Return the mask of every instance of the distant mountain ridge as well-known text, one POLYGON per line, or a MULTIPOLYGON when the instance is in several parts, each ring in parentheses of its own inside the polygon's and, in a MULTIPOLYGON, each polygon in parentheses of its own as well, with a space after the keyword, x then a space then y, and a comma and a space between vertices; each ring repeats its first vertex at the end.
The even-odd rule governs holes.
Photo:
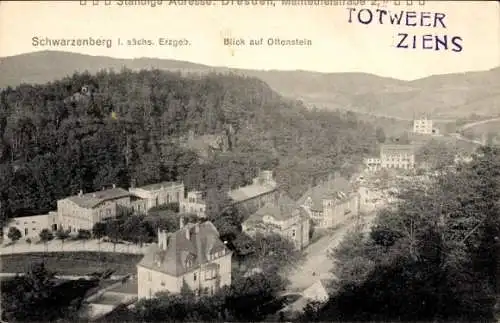
POLYGON ((405 81, 363 73, 325 73, 305 71, 255 70, 233 69, 225 67, 215 67, 183 61, 151 58, 124 59, 57 51, 42 51, 0 58, 0 87, 15 86, 21 83, 43 83, 62 78, 76 71, 95 73, 102 69, 120 70, 123 66, 133 70, 153 68, 168 70, 177 70, 188 73, 204 73, 212 71, 224 73, 231 72, 259 78, 282 95, 304 101, 309 106, 314 105, 321 108, 349 110, 372 115, 395 117, 411 120, 415 115, 428 114, 435 118, 459 118, 468 116, 473 113, 488 116, 500 116, 500 88, 493 86, 500 82, 500 67, 485 71, 430 76, 412 81, 405 81))

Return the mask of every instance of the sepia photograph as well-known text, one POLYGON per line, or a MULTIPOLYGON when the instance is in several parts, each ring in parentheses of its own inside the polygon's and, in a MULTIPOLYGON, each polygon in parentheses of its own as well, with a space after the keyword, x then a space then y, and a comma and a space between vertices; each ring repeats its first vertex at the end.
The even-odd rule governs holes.
POLYGON ((119 1, 0 1, 0 322, 419 322, 500 322, 500 191, 500 1, 175 0, 119 1))

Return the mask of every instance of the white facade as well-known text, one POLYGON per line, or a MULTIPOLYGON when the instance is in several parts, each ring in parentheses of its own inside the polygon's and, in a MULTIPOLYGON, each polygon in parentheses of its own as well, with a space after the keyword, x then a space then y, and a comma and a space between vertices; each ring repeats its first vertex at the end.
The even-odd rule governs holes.
POLYGON ((418 119, 414 120, 413 125, 413 131, 414 133, 427 134, 432 134, 433 132, 433 121, 425 118, 423 119, 418 119))
POLYGON ((211 222, 191 224, 181 227, 181 229, 173 233, 168 233, 162 230, 158 231, 158 244, 150 247, 137 267, 138 287, 138 298, 153 298, 159 292, 180 293, 184 283, 197 295, 204 293, 211 295, 224 286, 230 285, 232 268, 231 263, 232 253, 219 238, 219 234, 211 222))
POLYGON ((206 218, 206 204, 202 197, 202 192, 198 191, 193 191, 187 193, 187 198, 181 201, 179 207, 181 213, 191 213, 196 214, 200 218, 206 218))
POLYGON ((55 232, 58 228, 58 221, 57 212, 49 212, 48 214, 31 216, 21 217, 12 218, 8 223, 3 229, 3 233, 4 237, 8 239, 8 233, 11 227, 16 227, 20 231, 22 236, 21 239, 26 238, 35 239, 39 237, 40 232, 44 229, 48 229, 55 232))
POLYGON ((372 171, 376 171, 380 169, 381 169, 381 167, 382 163, 380 158, 372 157, 370 158, 366 158, 364 159, 364 163, 368 170, 372 171))
POLYGON ((220 286, 229 286, 231 283, 231 254, 226 254, 208 263, 219 265, 219 269, 211 268, 207 263, 190 272, 186 273, 181 276, 175 276, 141 266, 137 266, 138 292, 138 298, 150 298, 154 297, 156 293, 161 292, 180 293, 184 281, 196 294, 200 290, 207 289, 209 294, 213 294, 217 289, 217 276, 220 276, 220 286))
POLYGON ((146 205, 148 210, 154 207, 161 205, 172 203, 177 203, 181 204, 184 200, 184 184, 176 182, 163 182, 161 183, 153 184, 135 188, 135 187, 130 188, 129 192, 143 199, 147 199, 146 205))
POLYGON ((381 167, 386 169, 390 168, 409 169, 413 169, 415 166, 415 156, 414 149, 412 145, 383 145, 381 149, 381 167))

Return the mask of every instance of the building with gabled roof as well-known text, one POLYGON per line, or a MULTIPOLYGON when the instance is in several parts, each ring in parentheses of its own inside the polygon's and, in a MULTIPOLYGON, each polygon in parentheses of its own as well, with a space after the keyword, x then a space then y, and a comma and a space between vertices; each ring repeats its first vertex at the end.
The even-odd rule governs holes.
POLYGON ((208 221, 201 223, 183 225, 181 217, 181 228, 177 232, 169 233, 159 229, 158 234, 158 244, 151 245, 137 266, 138 284, 138 298, 153 298, 156 293, 167 291, 171 293, 179 293, 185 284, 198 295, 204 293, 213 294, 220 288, 231 284, 231 263, 232 253, 220 239, 218 231, 212 223, 208 221))
POLYGON ((266 234, 273 233, 277 234, 293 242, 296 248, 300 250, 307 246, 309 242, 310 219, 306 210, 299 205, 285 194, 281 193, 274 203, 269 202, 259 209, 246 220, 242 224, 242 230, 250 236, 260 233, 266 234))
POLYGON ((412 169, 415 167, 415 149, 413 145, 409 144, 382 144, 380 150, 381 168, 389 168, 412 169))
POLYGON ((139 187, 131 186, 128 191, 136 196, 146 200, 146 207, 148 210, 154 207, 161 205, 172 203, 182 203, 184 200, 185 188, 183 182, 163 182, 146 185, 139 187))
POLYGON ((359 209, 360 197, 356 188, 346 179, 336 173, 333 177, 330 175, 328 180, 314 187, 309 188, 299 200, 297 204, 302 205, 316 225, 321 228, 330 228, 342 223, 347 219, 359 215, 359 209))
POLYGON ((253 211, 263 206, 267 203, 274 203, 277 196, 277 184, 273 177, 272 171, 268 170, 260 172, 258 176, 254 178, 252 184, 231 190, 228 194, 234 205, 241 206, 253 211))
POLYGON ((60 228, 74 233, 81 229, 91 230, 94 224, 117 216, 121 207, 127 208, 131 208, 131 194, 126 190, 113 186, 113 188, 84 194, 81 190, 79 194, 62 199, 57 201, 57 211, 60 228))

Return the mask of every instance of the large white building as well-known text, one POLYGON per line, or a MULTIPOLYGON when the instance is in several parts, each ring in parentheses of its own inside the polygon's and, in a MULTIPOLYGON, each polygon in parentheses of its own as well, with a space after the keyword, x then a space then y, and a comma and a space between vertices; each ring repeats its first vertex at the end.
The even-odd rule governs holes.
POLYGON ((414 133, 425 134, 433 134, 433 121, 429 119, 425 118, 421 118, 423 119, 417 119, 413 121, 413 131, 414 133))
POLYGON ((175 202, 181 204, 184 199, 184 184, 181 182, 162 182, 138 187, 130 187, 129 192, 143 199, 147 200, 147 206, 146 204, 148 210, 154 207, 175 202))
POLYGON ((380 152, 381 168, 386 168, 413 169, 415 166, 415 155, 414 146, 409 144, 408 145, 400 144, 385 144, 381 146, 380 152))
POLYGON ((206 218, 206 203, 203 198, 201 191, 192 191, 187 193, 187 198, 181 201, 179 207, 179 211, 182 213, 189 213, 196 214, 198 218, 206 218))
POLYGON ((220 239, 219 234, 214 225, 210 222, 183 225, 181 217, 181 229, 171 234, 159 229, 158 236, 158 244, 152 245, 146 252, 144 257, 137 266, 138 288, 138 298, 153 298, 157 292, 167 291, 171 293, 179 293, 185 283, 197 296, 204 293, 210 295, 215 293, 220 287, 231 285, 231 263, 232 253, 220 239))
POLYGON ((38 238, 40 233, 44 229, 48 229, 54 231, 58 230, 58 217, 57 212, 52 211, 47 214, 30 216, 22 216, 11 219, 3 228, 3 235, 6 239, 11 226, 17 228, 21 233, 21 238, 38 238))
POLYGON ((57 211, 60 228, 74 233, 81 229, 92 230, 95 223, 104 221, 104 220, 116 217, 120 210, 120 206, 124 208, 131 208, 131 195, 128 191, 121 188, 115 188, 94 192, 84 194, 82 191, 78 194, 57 201, 57 211))

